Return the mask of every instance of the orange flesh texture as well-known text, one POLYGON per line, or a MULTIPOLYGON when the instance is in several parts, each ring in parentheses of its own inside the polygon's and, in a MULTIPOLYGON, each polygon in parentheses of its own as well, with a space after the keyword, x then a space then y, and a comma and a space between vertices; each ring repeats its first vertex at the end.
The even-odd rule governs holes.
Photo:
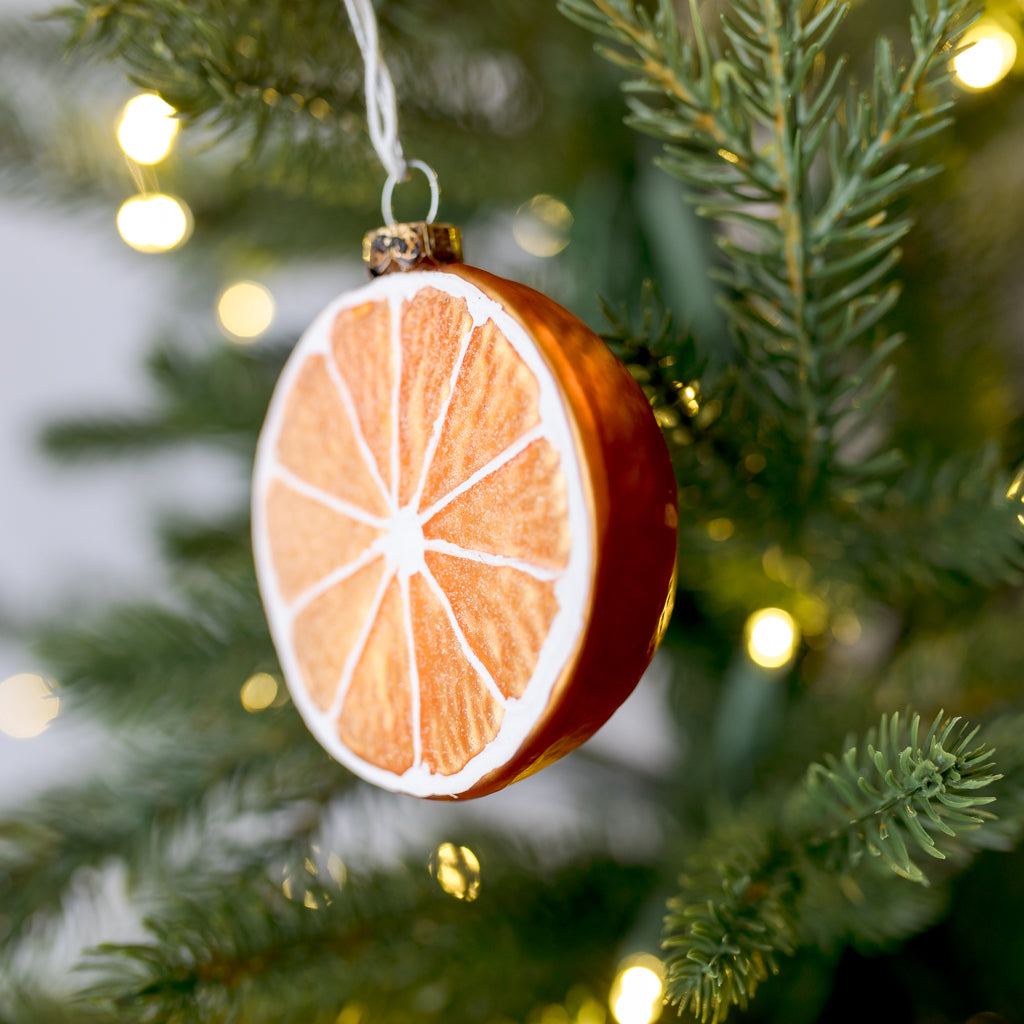
POLYGON ((589 616, 577 654, 565 667, 542 716, 513 758, 460 795, 463 799, 492 793, 560 758, 591 736, 629 695, 653 655, 670 611, 673 593, 678 515, 675 480, 665 443, 642 391, 608 347, 576 318, 537 291, 464 265, 453 265, 438 272, 455 274, 476 286, 515 317, 538 346, 561 389, 577 433, 579 457, 588 486, 596 572, 589 616))
POLYGON ((427 478, 421 509, 429 506, 502 453, 517 439, 539 423, 539 393, 535 378, 492 322, 475 329, 459 377, 465 384, 457 389, 448 411, 437 451, 427 478), (461 425, 474 423, 474 431, 466 431, 461 425))
POLYGON ((365 761, 399 775, 416 763, 417 752, 430 772, 453 775, 497 735, 504 715, 503 699, 522 695, 536 668, 539 653, 558 609, 553 582, 536 578, 529 570, 558 570, 567 565, 570 545, 565 488, 557 451, 544 438, 520 440, 540 422, 538 381, 491 320, 473 329, 465 301, 426 286, 402 306, 398 401, 394 400, 395 362, 389 301, 372 301, 339 313, 331 330, 332 368, 320 354, 308 357, 288 398, 277 450, 279 461, 297 478, 385 520, 390 496, 402 508, 423 488, 418 511, 442 505, 424 526, 424 537, 527 563, 522 568, 487 565, 452 553, 424 552, 435 586, 419 573, 408 578, 406 600, 397 577, 385 578, 385 559, 367 547, 387 530, 356 521, 275 479, 268 490, 267 517, 271 555, 286 602, 321 587, 297 614, 291 636, 307 690, 321 711, 341 705, 336 729, 342 742, 365 761), (448 403, 438 445, 428 464, 433 427, 448 403), (469 342, 450 397, 450 383, 463 341, 469 342), (445 497, 475 474, 481 477, 452 500, 445 497), (399 428, 397 449, 391 429, 397 413, 399 428), (488 473, 488 464, 504 455, 504 464, 488 473), (377 477, 366 467, 367 453, 375 465, 377 477), (523 450, 507 452, 518 440, 523 450))
POLYGON ((540 651, 559 607, 552 582, 540 581, 515 568, 491 566, 428 551, 425 557, 429 569, 447 596, 458 624, 475 652, 505 697, 521 697, 535 669, 540 651))
POLYGON ((503 710, 465 655, 442 603, 430 589, 422 574, 410 578, 411 617, 421 697, 421 728, 425 763, 433 771, 448 775, 461 768, 497 734, 503 715, 503 710))
POLYGON ((353 563, 374 540, 382 534, 381 530, 354 520, 298 492, 279 480, 274 480, 270 485, 267 501, 268 532, 271 539, 273 561, 279 568, 279 584, 284 601, 291 602, 338 567, 353 563))
MULTIPOLYGON (((448 396, 449 384, 463 337, 472 325, 464 299, 452 297, 425 286, 405 306, 402 321, 402 360, 400 402, 400 506, 406 506, 414 496, 423 472, 430 432, 448 396)), ((463 431, 471 433, 471 424, 463 424, 463 431)))
POLYGON ((386 490, 390 491, 392 484, 391 450, 393 423, 392 396, 395 369, 390 308, 386 302, 368 302, 339 313, 332 327, 332 353, 337 367, 346 382, 359 382, 359 388, 349 387, 361 431, 373 456, 386 490))
POLYGON ((338 735, 359 757, 399 775, 414 764, 412 726, 411 690, 408 684, 410 669, 408 638, 404 626, 404 608, 397 580, 391 580, 347 693, 338 724, 338 735))
POLYGON ((296 618, 293 632, 295 649, 310 694, 322 711, 328 709, 334 700, 346 665, 370 613, 384 573, 384 560, 378 559, 331 587, 302 610, 296 618))
POLYGON ((559 467, 559 453, 547 440, 538 439, 508 463, 454 499, 423 526, 426 539, 444 540, 475 551, 514 557, 535 566, 553 569, 563 568, 568 564, 570 544, 565 482, 559 467))
POLYGON ((302 480, 378 516, 388 515, 386 501, 358 449, 355 432, 323 356, 315 355, 307 360, 289 396, 284 422, 277 446, 277 455, 280 463, 302 480))

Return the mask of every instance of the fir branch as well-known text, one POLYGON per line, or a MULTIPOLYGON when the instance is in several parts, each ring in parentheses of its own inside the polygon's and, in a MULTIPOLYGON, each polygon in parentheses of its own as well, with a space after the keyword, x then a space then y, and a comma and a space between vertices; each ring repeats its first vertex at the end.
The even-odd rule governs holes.
POLYGON ((689 334, 679 337, 673 323, 672 313, 661 303, 653 283, 648 281, 643 288, 640 321, 634 325, 627 309, 614 309, 602 299, 602 311, 609 326, 603 337, 640 385, 671 445, 676 448, 690 444, 700 408, 701 393, 699 380, 706 364, 698 358, 695 341, 689 334))
POLYGON ((750 366, 754 392, 800 446, 800 491, 806 499, 823 479, 836 487, 844 476, 837 438, 852 415, 862 423, 885 392, 897 336, 876 333, 876 327, 898 295, 886 278, 899 259, 898 243, 910 226, 906 217, 888 221, 892 199, 933 172, 897 161, 906 149, 945 125, 949 103, 925 103, 925 89, 945 73, 946 56, 973 6, 970 0, 915 1, 910 34, 915 57, 908 68, 897 67, 889 43, 879 43, 872 91, 861 93, 844 78, 842 61, 830 60, 827 50, 843 19, 846 6, 829 0, 808 16, 791 0, 742 0, 732 4, 722 24, 725 47, 707 33, 692 3, 693 40, 683 39, 669 4, 660 4, 655 22, 632 0, 563 0, 561 8, 569 17, 616 43, 608 55, 636 76, 625 83, 633 126, 666 141, 663 166, 685 182, 700 214, 739 227, 722 241, 730 262, 718 275, 727 289, 724 302, 738 346, 750 366), (826 185, 814 166, 821 147, 828 149, 826 185), (845 86, 846 121, 836 116, 845 86), (851 354, 874 341, 870 355, 851 354))
POLYGON ((480 897, 473 902, 457 901, 441 891, 422 863, 397 864, 391 871, 350 872, 344 884, 305 882, 311 900, 285 899, 279 880, 255 870, 198 890, 184 886, 167 907, 147 920, 149 942, 98 947, 87 966, 95 978, 82 997, 113 1021, 209 1022, 243 1019, 255 1023, 334 1022, 347 1002, 358 1002, 369 1019, 394 1024, 486 1017, 495 1011, 513 1019, 524 1019, 536 1005, 563 998, 568 978, 586 978, 613 968, 608 952, 633 921, 636 906, 650 893, 653 872, 591 860, 552 873, 534 865, 533 877, 526 877, 521 866, 528 853, 505 842, 482 837, 466 839, 478 854, 482 868, 480 897))
POLYGON ((70 460, 147 452, 185 441, 215 442, 249 457, 285 354, 280 347, 266 346, 247 348, 218 344, 203 354, 191 355, 166 340, 155 347, 148 358, 146 370, 158 393, 157 411, 146 417, 121 416, 59 422, 48 427, 41 438, 49 454, 70 460))
POLYGON ((779 970, 778 958, 796 949, 796 935, 791 910, 786 904, 789 897, 786 873, 773 863, 772 836, 767 819, 757 812, 743 820, 721 828, 706 839, 699 854, 691 858, 690 870, 679 879, 680 894, 668 902, 663 948, 666 952, 668 998, 690 1012, 704 1024, 720 1024, 734 1005, 745 1009, 762 981, 779 970))
POLYGON ((837 518, 857 525, 850 535, 850 558, 861 566, 867 588, 897 600, 926 587, 952 593, 968 584, 987 586, 1019 580, 1024 569, 1024 533, 1020 530, 1015 503, 1007 497, 1009 475, 1001 468, 998 448, 990 443, 979 451, 954 455, 939 462, 924 458, 909 466, 894 465, 885 489, 872 488, 882 474, 854 463, 850 467, 847 487, 837 495, 837 518))
POLYGON ((805 844, 811 853, 824 849, 853 869, 865 854, 881 858, 896 875, 927 885, 927 877, 910 854, 913 848, 935 859, 946 859, 941 845, 993 817, 983 808, 996 799, 976 793, 1002 777, 991 773, 991 747, 971 747, 979 729, 968 730, 959 718, 946 719, 940 712, 923 739, 919 738, 920 718, 915 714, 906 725, 898 714, 883 715, 879 728, 870 730, 861 744, 849 746, 841 759, 831 757, 810 767, 797 814, 807 825, 805 844))
POLYGON ((234 714, 239 686, 253 673, 276 669, 276 658, 265 624, 250 564, 239 575, 213 579, 205 573, 192 576, 178 597, 190 608, 186 614, 161 605, 126 604, 73 629, 67 625, 41 630, 35 647, 71 699, 86 701, 95 714, 114 724, 152 720, 155 715, 185 713, 200 732, 215 727, 224 713, 234 714))
MULTIPOLYGON (((778 812, 759 807, 722 826, 705 839, 680 881, 680 894, 669 903, 663 946, 668 952, 668 997, 711 1024, 724 1020, 732 1006, 745 1007, 767 975, 778 970, 778 956, 790 953, 803 941, 802 922, 814 917, 812 900, 832 903, 831 927, 840 934, 822 935, 824 924, 819 917, 813 925, 817 942, 828 945, 847 933, 852 913, 835 912, 836 900, 823 900, 827 878, 846 888, 848 903, 860 880, 873 891, 886 884, 875 866, 882 863, 891 877, 926 883, 919 857, 942 859, 952 853, 961 865, 979 845, 970 832, 994 818, 985 808, 995 798, 979 793, 1002 777, 991 773, 991 747, 973 745, 978 731, 940 714, 923 735, 919 715, 887 716, 841 756, 811 767, 804 782, 792 790, 778 812)), ((934 902, 914 899, 888 922, 887 933, 915 927, 935 913, 934 902)))
POLYGON ((99 868, 116 858, 127 867, 138 885, 159 869, 165 886, 174 890, 171 874, 196 878, 197 866, 172 868, 176 835, 205 835, 203 856, 207 863, 243 863, 246 840, 229 832, 230 822, 244 814, 266 816, 286 809, 294 812, 291 830, 282 832, 283 818, 279 817, 273 842, 247 828, 254 845, 249 859, 261 864, 272 848, 306 838, 319 827, 319 814, 310 815, 310 807, 323 806, 349 786, 352 777, 331 765, 321 750, 302 736, 283 734, 272 715, 247 724, 255 727, 222 732, 214 755, 191 733, 165 731, 163 735, 140 737, 108 752, 112 763, 91 780, 48 793, 27 808, 0 819, 0 888, 5 893, 2 907, 5 925, 0 947, 8 951, 24 938, 28 929, 60 913, 82 868, 99 868))

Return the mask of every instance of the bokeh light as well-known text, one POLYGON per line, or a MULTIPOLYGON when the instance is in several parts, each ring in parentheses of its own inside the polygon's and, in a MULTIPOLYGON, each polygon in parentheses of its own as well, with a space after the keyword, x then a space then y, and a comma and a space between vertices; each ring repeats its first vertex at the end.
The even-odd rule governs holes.
POLYGON ((991 20, 981 20, 964 37, 964 45, 969 47, 956 56, 953 63, 956 75, 962 85, 977 90, 989 88, 1001 80, 1013 68, 1017 54, 1017 43, 1013 36, 1005 29, 991 20))
POLYGON ((320 869, 321 848, 316 844, 311 844, 311 856, 305 858, 301 866, 285 865, 282 870, 282 880, 281 889, 286 898, 295 902, 301 902, 307 909, 316 910, 324 906, 331 906, 333 902, 329 891, 331 880, 339 891, 347 881, 347 872, 344 864, 336 854, 332 853, 328 856, 326 876, 320 869))
POLYGON ((748 655, 758 665, 765 668, 779 668, 788 663, 793 656, 799 641, 799 633, 793 617, 780 608, 765 608, 754 613, 747 621, 745 631, 748 655))
POLYGON ((216 311, 218 323, 229 339, 244 342, 252 340, 263 334, 272 323, 275 311, 273 296, 266 287, 254 281, 243 280, 226 287, 217 300, 216 311))
POLYGON ((625 960, 620 966, 609 996, 609 1005, 618 1024, 650 1024, 660 1016, 663 1008, 664 984, 664 966, 659 959, 648 954, 639 954, 625 960))
POLYGON ((145 253, 159 253, 171 250, 182 244, 191 233, 192 221, 190 212, 182 201, 167 195, 157 193, 132 197, 121 206, 117 216, 117 226, 122 239, 132 248, 145 253))
POLYGON ((513 237, 521 249, 534 256, 545 258, 553 257, 564 250, 569 244, 570 234, 574 219, 567 205, 553 196, 541 194, 534 197, 518 209, 513 224, 513 237))
POLYGON ((1007 492, 1007 499, 1018 506, 1017 518, 1019 523, 1024 527, 1024 510, 1019 506, 1024 505, 1024 467, 1015 476, 1007 492))
POLYGON ((469 902, 477 898, 480 886, 480 863, 473 851, 466 847, 446 842, 440 845, 431 858, 430 871, 444 891, 455 898, 469 902))
POLYGON ((157 95, 147 93, 136 96, 126 104, 117 131, 118 141, 124 153, 137 163, 149 165, 161 162, 169 153, 179 129, 179 123, 174 117, 176 110, 157 95))
POLYGON ((278 694, 278 684, 276 679, 268 673, 256 673, 243 684, 240 691, 240 700, 245 710, 251 713, 266 709, 273 703, 278 694))
POLYGON ((32 673, 19 673, 0 682, 0 732, 14 738, 32 738, 41 734, 58 714, 60 701, 49 682, 42 676, 32 673))

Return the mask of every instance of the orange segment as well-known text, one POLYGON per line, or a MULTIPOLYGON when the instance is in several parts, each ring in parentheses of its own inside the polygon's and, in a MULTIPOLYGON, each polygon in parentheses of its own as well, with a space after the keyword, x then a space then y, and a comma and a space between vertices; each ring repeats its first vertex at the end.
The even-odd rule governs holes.
POLYGON ((560 569, 568 565, 570 538, 565 480, 560 469, 558 451, 547 440, 541 439, 532 443, 514 458, 455 498, 428 521, 423 528, 424 538, 448 541, 466 549, 520 559, 540 568, 560 569))
POLYGON ((419 680, 422 751, 423 764, 431 771, 443 775, 455 774, 497 735, 503 716, 503 710, 467 658, 443 606, 420 574, 410 578, 410 602, 415 654, 419 680))
POLYGON ((332 326, 332 349, 335 362, 352 398, 362 433, 375 460, 385 487, 391 488, 392 398, 394 379, 394 357, 390 308, 386 301, 366 303, 339 313, 332 326))
POLYGON ((382 579, 385 566, 383 558, 378 558, 354 574, 331 587, 309 604, 296 618, 293 628, 293 642, 296 656, 309 694, 323 711, 333 703, 348 658, 364 628, 382 579))
POLYGON ((540 650, 559 608, 552 582, 543 582, 513 568, 491 566, 465 559, 428 551, 425 555, 427 566, 448 598, 456 618, 470 646, 490 673, 504 697, 521 697, 535 670, 540 650))
POLYGON ((315 355, 307 359, 292 387, 285 411, 283 424, 277 445, 277 456, 280 463, 306 482, 379 516, 387 515, 386 499, 372 477, 358 446, 354 430, 337 389, 330 377, 323 356, 315 355))
POLYGON ((515 440, 539 422, 539 390, 535 377, 491 319, 475 329, 455 387, 436 454, 431 464, 420 510, 425 509, 499 455, 515 440))
POLYGON ((279 480, 272 480, 267 499, 267 513, 272 559, 283 599, 289 603, 333 570, 355 561, 376 538, 382 535, 382 531, 354 520, 296 491, 279 480))
POLYGON ((391 580, 343 704, 338 724, 338 735, 359 757, 386 770, 401 774, 413 765, 414 757, 409 650, 409 642, 404 620, 404 609, 398 580, 391 580))
POLYGON ((420 483, 427 449, 433 428, 447 401, 451 378, 463 338, 473 325, 465 300, 449 296, 431 287, 424 287, 404 307, 402 322, 402 354, 400 404, 400 475, 399 502, 403 507, 410 501, 420 483))

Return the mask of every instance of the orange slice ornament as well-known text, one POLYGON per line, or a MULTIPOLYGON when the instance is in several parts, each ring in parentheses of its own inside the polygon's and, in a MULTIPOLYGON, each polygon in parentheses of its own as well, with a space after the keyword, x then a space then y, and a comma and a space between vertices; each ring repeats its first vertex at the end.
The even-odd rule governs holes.
POLYGON ((254 478, 253 525, 256 566, 269 625, 294 702, 314 735, 333 757, 364 779, 391 790, 431 798, 469 798, 496 791, 565 755, 593 734, 634 689, 664 632, 674 593, 677 520, 676 486, 665 443, 642 391, 601 340, 571 314, 536 291, 460 263, 457 231, 448 225, 418 224, 384 228, 366 243, 376 280, 333 301, 303 335, 281 375, 259 440, 254 478))

